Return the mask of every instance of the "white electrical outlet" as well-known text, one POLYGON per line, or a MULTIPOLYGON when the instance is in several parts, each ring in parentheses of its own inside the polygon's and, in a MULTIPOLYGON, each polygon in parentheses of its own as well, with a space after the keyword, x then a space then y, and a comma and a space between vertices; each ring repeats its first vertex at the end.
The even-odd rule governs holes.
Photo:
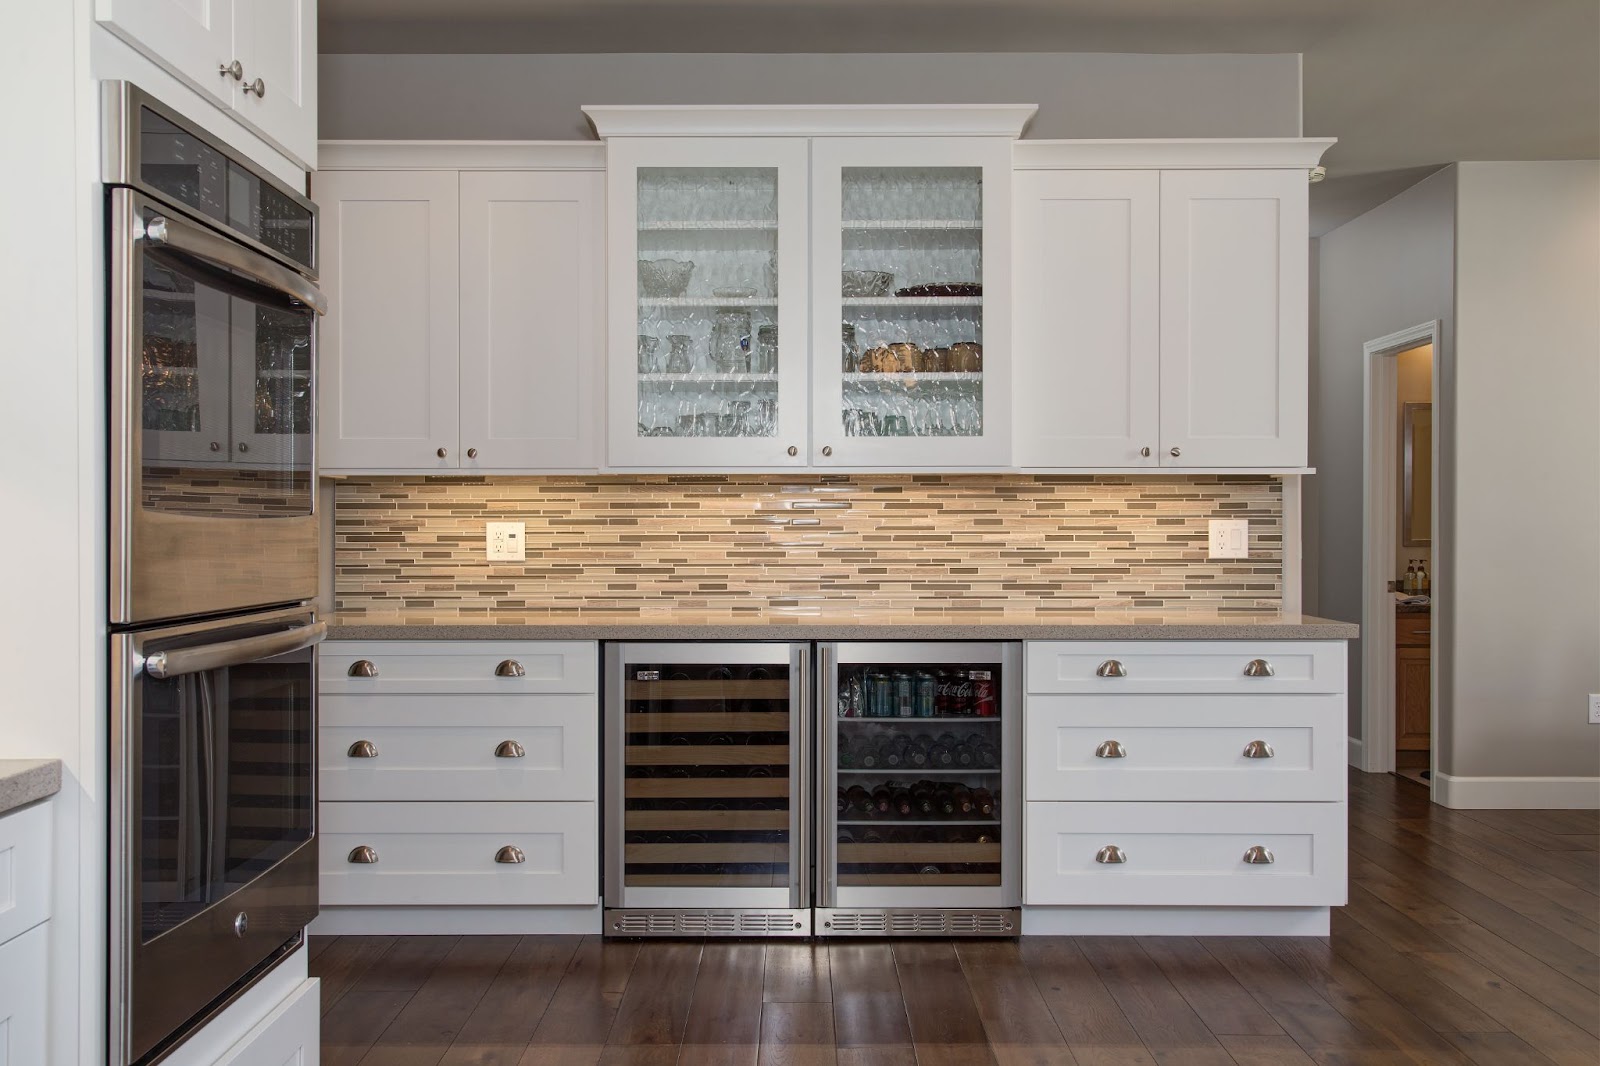
POLYGON ((1588 695, 1588 722, 1591 724, 1600 724, 1600 693, 1592 693, 1588 695))
POLYGON ((1249 557, 1249 520, 1220 520, 1214 519, 1209 521, 1209 543, 1208 558, 1213 559, 1244 559, 1249 557))
POLYGON ((512 562, 525 561, 525 522, 488 522, 486 526, 487 560, 512 562))

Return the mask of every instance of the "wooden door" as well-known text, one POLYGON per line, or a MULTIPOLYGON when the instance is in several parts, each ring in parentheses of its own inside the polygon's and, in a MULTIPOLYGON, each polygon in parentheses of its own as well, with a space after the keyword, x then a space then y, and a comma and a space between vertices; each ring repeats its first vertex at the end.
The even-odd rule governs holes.
POLYGON ((1431 725, 1430 719, 1431 701, 1430 649, 1426 647, 1403 647, 1396 648, 1396 749, 1404 751, 1429 750, 1431 725))

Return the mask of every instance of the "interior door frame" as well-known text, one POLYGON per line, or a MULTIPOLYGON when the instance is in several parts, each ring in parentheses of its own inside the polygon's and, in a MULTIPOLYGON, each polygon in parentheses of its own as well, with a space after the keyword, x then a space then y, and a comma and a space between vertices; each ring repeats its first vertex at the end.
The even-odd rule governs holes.
MULTIPOLYGON (((1399 434, 1394 414, 1398 391, 1398 354, 1428 343, 1433 350, 1432 400, 1436 413, 1440 406, 1442 322, 1436 318, 1364 343, 1362 356, 1365 405, 1363 454, 1362 671, 1362 724, 1360 768, 1369 773, 1387 773, 1395 770, 1395 628, 1393 600, 1388 586, 1398 514, 1398 476, 1399 434)), ((1440 645, 1437 624, 1430 644, 1430 799, 1437 786, 1440 645)), ((1435 468, 1430 504, 1434 518, 1434 541, 1431 552, 1437 574, 1444 546, 1439 521, 1440 418, 1435 417, 1431 434, 1435 468)))

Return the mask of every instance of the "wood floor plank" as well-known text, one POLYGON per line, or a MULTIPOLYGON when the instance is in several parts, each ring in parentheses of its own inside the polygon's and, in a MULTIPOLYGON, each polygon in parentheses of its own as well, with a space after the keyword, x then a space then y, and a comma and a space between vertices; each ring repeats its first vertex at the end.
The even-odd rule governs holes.
MULTIPOLYGON (((952 944, 938 941, 898 941, 893 946, 894 958, 911 1033, 920 1063, 924 1060, 924 1046, 983 1046, 986 1040, 983 1024, 952 944)), ((993 1061, 984 1055, 974 1059, 974 1064, 993 1061)), ((935 1056, 943 1053, 929 1050, 935 1056)))
POLYGON ((327 948, 339 939, 337 936, 307 936, 306 941, 308 963, 317 960, 327 948))
POLYGON ((1275 1035, 1234 1035, 1222 1034, 1217 1038, 1238 1066, 1310 1066, 1313 1062, 1292 1038, 1285 1034, 1275 1035))
POLYGON ((769 943, 766 955, 763 997, 766 1002, 812 1002, 831 1001, 830 954, 827 944, 819 942, 798 942, 785 940, 769 943))
POLYGON ((1507 1032, 1494 1033, 1449 1033, 1443 1034, 1474 1063, 1480 1066, 1551 1066, 1552 1060, 1514 1034, 1507 1032))
POLYGON ((760 1007, 760 1066, 837 1066, 837 1056, 832 1003, 820 1001, 762 1003, 760 1007))
POLYGON ((456 1043, 445 1056, 440 1066, 501 1066, 502 1061, 517 1066, 582 940, 581 936, 524 936, 519 940, 457 1035, 456 1043))
POLYGON ((913 1041, 892 948, 889 944, 861 941, 839 941, 828 944, 830 983, 849 993, 832 998, 835 1039, 840 1047, 892 1047, 912 1045, 913 1041))
POLYGON ((1569 1066, 1593 1066, 1600 1058, 1600 1040, 1535 1000, 1520 989, 1503 981, 1492 971, 1462 954, 1449 954, 1419 956, 1444 983, 1503 1024, 1505 1028, 1556 1062, 1569 1066))
POLYGON ((543 1044, 530 1046, 525 1052, 518 1066, 596 1066, 605 1049, 602 1045, 581 1045, 543 1044))
POLYGON ((1191 937, 1138 937, 1138 944, 1185 999, 1213 1035, 1283 1036, 1283 1030, 1260 1005, 1197 940, 1191 937))
MULTIPOLYGON (((679 1050, 677 1066, 757 1066, 760 1045, 720 1044, 702 1045, 685 1042, 679 1050)), ((757 1026, 759 1029, 759 1008, 757 1014, 757 1026)))
POLYGON ((607 1045, 601 1055, 596 1066, 675 1066, 677 1059, 678 1049, 676 1045, 607 1045))
POLYGON ((643 944, 626 987, 607 1041, 608 1045, 676 1045, 681 1044, 703 946, 700 942, 650 941, 643 944))
POLYGON ((1568 882, 1527 860, 1531 849, 1523 848, 1517 855, 1510 855, 1466 834, 1449 829, 1440 821, 1430 818, 1399 821, 1394 824, 1400 829, 1494 872, 1523 889, 1544 897, 1569 911, 1591 919, 1600 904, 1600 895, 1586 888, 1568 882))
POLYGON ((956 944, 956 953, 992 1051, 1000 1066, 1032 1066, 1055 1063, 1069 1064, 1075 1062, 1014 941, 967 941, 956 944))
POLYGON ((704 945, 691 997, 682 1044, 703 1046, 734 1045, 755 1048, 760 1044, 762 1023, 763 973, 769 948, 759 943, 730 942, 709 942, 704 945))
POLYGON ((515 936, 463 936, 451 947, 361 1061, 369 1066, 437 1066, 520 939, 515 936))
POLYGON ((912 1045, 875 1045, 854 1047, 838 1046, 837 1051, 837 1066, 917 1066, 915 1051, 912 1045))
POLYGON ((1216 1038, 1156 964, 1132 937, 1079 937, 1078 945, 1142 1042, 1160 1062, 1163 1052, 1178 1050, 1200 1053, 1221 1050, 1216 1038))
POLYGON ((321 1066, 356 1066, 413 996, 411 990, 359 990, 343 995, 335 1007, 324 1014, 321 1021, 321 1066))
POLYGON ((1554 832, 1546 820, 1540 817, 1552 812, 1515 810, 1475 810, 1469 813, 1471 817, 1525 840, 1530 844, 1551 851, 1595 851, 1600 845, 1594 834, 1573 835, 1554 832))
POLYGON ((1453 834, 1473 840, 1526 864, 1532 868, 1590 892, 1600 893, 1600 864, 1566 851, 1554 852, 1531 847, 1521 838, 1471 817, 1471 811, 1456 811, 1435 807, 1426 817, 1427 822, 1444 827, 1453 834))
POLYGON ((309 965, 309 975, 321 979, 320 991, 322 1012, 326 1014, 356 983, 369 969, 393 947, 397 938, 385 936, 381 937, 339 937, 336 944, 332 944, 309 965))
POLYGON ((1072 1049, 1079 1066, 1156 1066, 1156 1060, 1148 1050, 1142 1047, 1120 1046, 1072 1045, 1072 1049))
POLYGON ((1333 944, 1335 952, 1354 965, 1372 983, 1437 1032, 1483 1032, 1504 1031, 1505 1027, 1438 982, 1417 962, 1396 952, 1383 941, 1348 918, 1335 914, 1333 918, 1336 928, 1333 944))
POLYGON ((1148 1063, 1154 1061, 1122 1011, 1074 940, 1066 937, 1026 937, 1019 944, 1019 954, 1029 968, 1041 996, 1066 1041, 1081 1064, 1093 1059, 1148 1063), (1100 1049, 1100 1053, 1089 1055, 1090 1049, 1100 1049))
POLYGON ((456 946, 461 938, 456 936, 408 936, 392 938, 389 946, 357 979, 355 987, 368 991, 389 990, 404 990, 415 991, 423 986, 434 971, 456 946))
POLYGON ((610 941, 597 937, 585 937, 574 953, 530 1042, 530 1047, 603 1047, 613 1025, 621 998, 639 954, 640 943, 627 941, 610 941))

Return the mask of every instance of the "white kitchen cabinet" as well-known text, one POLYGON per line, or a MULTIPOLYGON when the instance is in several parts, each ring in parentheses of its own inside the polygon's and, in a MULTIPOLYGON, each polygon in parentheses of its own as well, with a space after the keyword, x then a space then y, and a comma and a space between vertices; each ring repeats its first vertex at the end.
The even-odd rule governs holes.
POLYGON ((48 923, 40 923, 22 935, 0 944, 0 1066, 29 1066, 46 1062, 48 965, 49 955, 48 923))
POLYGON ((1025 469, 1295 470, 1307 465, 1308 169, 1332 141, 1286 139, 1232 142, 1022 142, 1015 147, 1016 185, 1016 465, 1025 469))
POLYGON ((52 841, 53 808, 50 801, 41 801, 0 816, 0 1066, 21 1066, 46 1062, 48 965, 53 852, 52 841))
POLYGON ((445 170, 402 173, 333 171, 316 174, 312 192, 321 209, 321 278, 330 306, 319 330, 319 467, 325 471, 455 470, 459 438, 459 195, 457 174, 445 170))
POLYGON ((1160 465, 1159 405, 1160 371, 1160 174, 1154 171, 1039 170, 1018 172, 1015 181, 1016 279, 1015 283, 1016 463, 1020 467, 1155 468, 1160 465))
POLYGON ((598 375, 603 333, 603 178, 593 169, 464 172, 454 169, 324 169, 313 180, 313 196, 322 208, 322 279, 331 305, 320 334, 319 468, 329 473, 584 471, 598 466, 598 375))
POLYGON ((95 0, 96 19, 269 140, 308 169, 316 167, 317 51, 315 0, 95 0))

